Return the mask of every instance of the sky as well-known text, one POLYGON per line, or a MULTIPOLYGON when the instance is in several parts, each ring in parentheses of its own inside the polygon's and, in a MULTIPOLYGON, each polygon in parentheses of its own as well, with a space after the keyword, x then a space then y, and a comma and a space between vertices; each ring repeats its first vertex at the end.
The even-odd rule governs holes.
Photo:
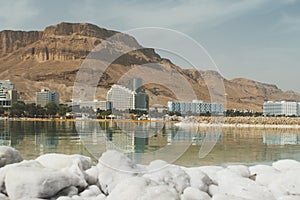
POLYGON ((0 30, 42 30, 47 26, 63 22, 89 22, 104 28, 120 31, 124 31, 144 27, 160 27, 175 30, 188 36, 203 46, 216 64, 220 73, 227 79, 238 78, 246 78, 261 82, 275 84, 283 90, 293 90, 300 93, 300 68, 299 64, 300 54, 300 0, 186 0, 167 0, 163 1, 131 0, 126 1, 116 0, 111 1, 91 0, 54 0, 50 1, 28 0, 0 0, 0 30))

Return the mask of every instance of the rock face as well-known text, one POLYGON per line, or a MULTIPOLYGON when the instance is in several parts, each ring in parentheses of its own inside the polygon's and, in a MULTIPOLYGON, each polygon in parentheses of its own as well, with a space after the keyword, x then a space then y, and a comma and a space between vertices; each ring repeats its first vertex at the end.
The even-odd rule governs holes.
POLYGON ((13 52, 21 48, 31 44, 41 39, 42 37, 42 32, 38 31, 31 31, 27 32, 23 31, 14 31, 6 30, 1 32, 0 33, 0 55, 3 56, 13 52))
MULTIPOLYGON (((108 52, 102 52, 104 56, 101 58, 104 63, 108 62, 107 58, 113 55, 117 55, 121 52, 135 48, 142 48, 134 38, 128 35, 98 27, 94 25, 85 23, 62 23, 46 27, 44 31, 14 31, 6 30, 0 32, 0 79, 10 79, 20 93, 20 97, 29 102, 33 102, 35 98, 35 92, 43 88, 53 90, 60 92, 62 102, 69 101, 72 97, 72 90, 77 73, 84 60, 97 45, 102 44, 113 47, 108 52), (119 35, 107 43, 107 39, 115 35, 119 35)), ((208 91, 207 84, 212 85, 212 90, 215 89, 215 80, 219 79, 223 80, 227 95, 227 107, 239 109, 252 109, 256 111, 262 111, 262 103, 266 100, 289 100, 300 101, 300 94, 290 91, 285 92, 272 85, 257 82, 245 79, 239 79, 227 80, 218 73, 214 71, 198 71, 190 69, 182 69, 166 59, 162 58, 152 49, 144 49, 132 51, 119 57, 110 65, 110 69, 105 71, 98 84, 99 95, 96 98, 102 99, 106 99, 106 93, 112 84, 117 83, 123 75, 133 69, 138 65, 143 65, 149 63, 157 63, 156 67, 153 71, 158 74, 157 79, 162 80, 166 78, 161 74, 165 69, 175 71, 180 76, 193 88, 196 98, 206 101, 210 101, 210 96, 208 91)), ((157 104, 166 105, 167 101, 178 99, 176 94, 169 89, 160 84, 151 83, 146 85, 145 88, 150 97, 150 105, 157 104)), ((175 80, 172 86, 177 89, 178 85, 175 80)), ((217 95, 222 95, 215 91, 217 95)), ((142 71, 139 73, 148 73, 142 71)))
POLYGON ((32 57, 36 59, 38 62, 49 61, 64 61, 71 60, 84 59, 91 50, 99 43, 104 39, 113 35, 115 32, 100 28, 96 26, 89 24, 80 24, 62 23, 57 25, 47 27, 42 33, 34 45, 30 45, 31 48, 27 48, 24 53, 23 51, 22 58, 23 61, 32 57))

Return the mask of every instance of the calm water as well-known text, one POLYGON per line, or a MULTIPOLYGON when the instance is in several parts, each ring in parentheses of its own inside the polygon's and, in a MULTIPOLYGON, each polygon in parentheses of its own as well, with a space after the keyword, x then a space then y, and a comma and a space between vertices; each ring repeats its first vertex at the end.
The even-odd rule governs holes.
POLYGON ((147 163, 154 159, 161 159, 178 164, 186 166, 213 165, 218 165, 232 163, 240 163, 250 165, 260 163, 268 163, 280 159, 288 158, 300 161, 300 131, 296 129, 265 129, 243 128, 223 128, 222 130, 209 128, 179 128, 170 123, 160 123, 156 122, 146 123, 141 122, 137 123, 120 122, 116 123, 108 122, 58 122, 51 121, 47 122, 17 121, 0 121, 0 144, 11 146, 19 150, 25 159, 31 159, 43 154, 51 152, 70 154, 81 154, 97 158, 107 149, 116 149, 124 152, 138 163, 147 163), (203 158, 199 158, 199 152, 207 151, 211 148, 213 149, 203 158))

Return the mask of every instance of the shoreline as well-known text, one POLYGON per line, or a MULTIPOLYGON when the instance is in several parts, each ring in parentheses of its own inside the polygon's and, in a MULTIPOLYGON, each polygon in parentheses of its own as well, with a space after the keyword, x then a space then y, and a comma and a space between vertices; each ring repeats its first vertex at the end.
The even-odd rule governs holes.
POLYGON ((193 117, 183 118, 179 120, 166 120, 160 119, 150 120, 152 119, 146 120, 141 120, 119 119, 71 119, 49 118, 0 118, 0 121, 43 121, 48 122, 46 121, 63 122, 78 122, 82 121, 101 122, 166 122, 170 123, 170 122, 174 123, 178 126, 183 127, 189 127, 193 126, 200 127, 208 127, 218 125, 218 126, 235 128, 233 127, 244 128, 287 128, 300 129, 300 118, 278 117, 206 117, 200 116, 202 117, 193 117))
POLYGON ((269 124, 225 124, 224 122, 224 124, 202 123, 198 123, 182 122, 179 122, 175 123, 175 127, 176 126, 184 128, 185 127, 201 127, 205 128, 210 127, 229 128, 250 128, 269 129, 300 129, 300 125, 293 125, 279 124, 275 125, 269 124))

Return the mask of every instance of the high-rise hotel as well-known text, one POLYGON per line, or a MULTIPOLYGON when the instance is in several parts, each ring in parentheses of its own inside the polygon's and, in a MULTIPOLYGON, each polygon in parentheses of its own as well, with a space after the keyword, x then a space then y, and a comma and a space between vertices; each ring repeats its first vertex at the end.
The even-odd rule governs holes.
POLYGON ((124 111, 129 109, 136 110, 144 111, 148 111, 149 107, 149 95, 144 92, 142 87, 143 83, 142 79, 138 78, 133 78, 129 83, 129 88, 125 87, 126 86, 118 85, 116 84, 111 87, 107 94, 107 101, 113 102, 112 103, 113 110, 114 109, 124 111))

